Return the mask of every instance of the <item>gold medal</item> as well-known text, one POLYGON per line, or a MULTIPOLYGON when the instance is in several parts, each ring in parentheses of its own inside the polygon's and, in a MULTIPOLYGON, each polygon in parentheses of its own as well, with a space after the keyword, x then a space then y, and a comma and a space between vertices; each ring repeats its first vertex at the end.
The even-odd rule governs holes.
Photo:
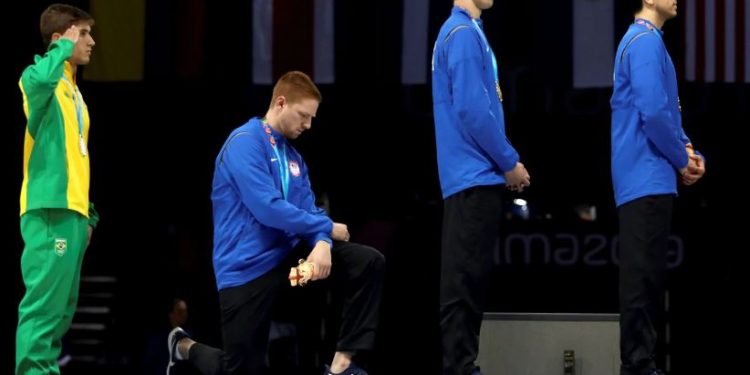
POLYGON ((502 92, 500 86, 498 82, 496 82, 496 90, 498 97, 501 103, 503 101, 503 97, 502 92))

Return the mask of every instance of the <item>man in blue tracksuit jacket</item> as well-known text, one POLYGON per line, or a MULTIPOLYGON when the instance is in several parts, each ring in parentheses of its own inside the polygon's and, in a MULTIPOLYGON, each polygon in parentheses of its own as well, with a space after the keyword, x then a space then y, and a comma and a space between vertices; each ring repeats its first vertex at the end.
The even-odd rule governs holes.
POLYGON ((315 198, 310 185, 307 168, 301 156, 288 142, 310 128, 321 98, 320 92, 308 76, 300 72, 290 72, 281 77, 274 88, 271 105, 265 117, 252 119, 230 133, 216 160, 212 196, 214 219, 214 245, 213 260, 221 308, 224 351, 194 342, 178 326, 168 337, 172 361, 186 359, 205 374, 261 374, 264 363, 274 303, 284 287, 289 289, 288 272, 301 256, 315 265, 312 280, 326 279, 330 275, 334 286, 344 293, 342 324, 336 352, 330 367, 326 366, 325 374, 345 373, 358 375, 367 374, 351 361, 355 352, 373 349, 379 306, 384 263, 384 257, 375 249, 349 242, 349 234, 345 225, 332 222, 325 212, 315 206, 315 198))
POLYGON ((665 285, 667 244, 672 213, 673 200, 677 193, 677 179, 686 185, 691 185, 701 178, 705 170, 703 159, 694 149, 682 127, 675 68, 663 42, 661 28, 665 21, 676 16, 677 10, 675 0, 636 0, 635 4, 637 11, 635 20, 620 42, 615 59, 613 94, 611 100, 612 115, 611 134, 611 165, 614 190, 619 219, 620 277, 620 325, 621 375, 658 374, 655 349, 661 327, 665 285))
POLYGON ((506 137, 496 59, 484 33, 480 14, 493 5, 493 0, 456 0, 451 15, 441 28, 434 47, 432 65, 433 101, 439 175, 444 201, 444 211, 442 239, 440 308, 443 355, 443 375, 479 374, 479 370, 474 363, 478 352, 478 340, 492 263, 492 249, 498 234, 501 215, 501 195, 504 185, 512 190, 521 191, 530 184, 529 175, 519 158, 518 154, 506 137))

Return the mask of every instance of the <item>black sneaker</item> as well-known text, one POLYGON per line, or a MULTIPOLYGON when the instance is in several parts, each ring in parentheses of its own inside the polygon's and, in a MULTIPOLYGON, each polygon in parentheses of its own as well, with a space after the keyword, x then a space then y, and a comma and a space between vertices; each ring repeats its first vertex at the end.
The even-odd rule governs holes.
POLYGON ((363 369, 357 366, 352 362, 347 369, 339 373, 332 373, 330 370, 329 366, 327 364, 325 367, 324 375, 368 375, 368 373, 363 369))
POLYGON ((168 338, 169 362, 166 373, 168 375, 170 374, 170 369, 174 366, 176 361, 179 361, 184 359, 178 352, 177 345, 181 339, 185 338, 189 338, 189 336, 181 327, 176 327, 169 333, 168 338))

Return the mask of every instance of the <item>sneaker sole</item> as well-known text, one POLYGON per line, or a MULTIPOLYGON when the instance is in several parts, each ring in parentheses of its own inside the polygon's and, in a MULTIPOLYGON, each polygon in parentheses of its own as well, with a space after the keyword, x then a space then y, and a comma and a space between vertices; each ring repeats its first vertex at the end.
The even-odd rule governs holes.
POLYGON ((182 330, 173 329, 168 336, 168 342, 169 362, 166 371, 166 375, 170 375, 170 370, 175 364, 174 357, 175 359, 175 354, 177 343, 173 343, 175 334, 182 330))

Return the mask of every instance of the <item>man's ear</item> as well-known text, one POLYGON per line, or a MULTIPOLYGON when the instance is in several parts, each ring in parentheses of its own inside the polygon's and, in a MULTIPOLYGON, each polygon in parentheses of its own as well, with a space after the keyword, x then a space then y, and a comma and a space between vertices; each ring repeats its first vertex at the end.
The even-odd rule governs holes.
POLYGON ((284 107, 287 103, 285 96, 281 95, 276 98, 276 105, 278 105, 280 107, 284 107))
POLYGON ((62 34, 60 33, 53 33, 50 40, 52 42, 54 42, 58 40, 62 37, 62 34))

